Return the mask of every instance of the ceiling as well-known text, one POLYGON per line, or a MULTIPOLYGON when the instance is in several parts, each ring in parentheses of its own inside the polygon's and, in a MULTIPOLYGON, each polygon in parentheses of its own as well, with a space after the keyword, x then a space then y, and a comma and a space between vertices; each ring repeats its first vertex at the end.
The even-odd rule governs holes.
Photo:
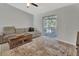
POLYGON ((72 4, 73 3, 35 3, 40 7, 36 7, 32 5, 31 4, 29 8, 27 8, 27 4, 25 3, 9 3, 9 5, 10 5, 17 8, 21 10, 29 13, 33 15, 37 15, 38 14, 47 12, 52 11, 56 9, 64 7, 72 4))

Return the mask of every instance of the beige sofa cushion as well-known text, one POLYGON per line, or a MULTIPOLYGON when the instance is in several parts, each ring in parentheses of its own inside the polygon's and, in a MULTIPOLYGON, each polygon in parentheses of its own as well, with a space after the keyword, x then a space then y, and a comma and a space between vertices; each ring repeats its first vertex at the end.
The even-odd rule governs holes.
POLYGON ((16 32, 14 31, 16 31, 14 26, 7 26, 9 27, 4 27, 3 29, 3 33, 6 34, 11 34, 16 32))
POLYGON ((24 33, 25 32, 25 28, 16 28, 16 33, 21 34, 19 33, 24 33))
POLYGON ((17 34, 8 34, 3 37, 4 39, 15 36, 17 34))
POLYGON ((25 32, 28 32, 29 28, 25 28, 25 32))
POLYGON ((8 40, 9 38, 15 36, 13 35, 17 35, 15 33, 13 34, 8 34, 3 36, 3 39, 2 43, 4 43, 8 42, 8 40))
POLYGON ((33 32, 28 32, 26 33, 32 34, 32 38, 38 37, 42 35, 41 34, 39 31, 35 31, 33 32))

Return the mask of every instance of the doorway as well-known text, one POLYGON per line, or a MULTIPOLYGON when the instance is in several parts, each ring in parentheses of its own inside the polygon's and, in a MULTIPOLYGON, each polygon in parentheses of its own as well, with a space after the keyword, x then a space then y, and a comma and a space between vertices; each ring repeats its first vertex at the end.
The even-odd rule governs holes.
POLYGON ((52 16, 47 16, 43 17, 43 35, 45 36, 52 37, 56 37, 57 35, 57 30, 56 32, 57 24, 57 16, 55 15, 50 15, 52 16))

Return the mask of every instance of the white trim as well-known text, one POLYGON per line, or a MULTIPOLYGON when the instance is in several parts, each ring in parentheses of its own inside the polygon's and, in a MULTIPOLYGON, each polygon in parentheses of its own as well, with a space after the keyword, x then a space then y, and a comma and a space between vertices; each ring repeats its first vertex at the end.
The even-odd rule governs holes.
MULTIPOLYGON (((58 39, 60 38, 58 37, 52 39, 56 39, 58 41, 59 41, 72 45, 77 48, 76 44, 66 41, 58 39)), ((49 37, 45 36, 42 37, 44 37, 48 39, 49 39, 49 37)), ((53 38, 50 38, 51 39, 53 38)))
POLYGON ((57 40, 59 41, 67 43, 76 47, 77 47, 76 44, 66 41, 62 40, 57 40))

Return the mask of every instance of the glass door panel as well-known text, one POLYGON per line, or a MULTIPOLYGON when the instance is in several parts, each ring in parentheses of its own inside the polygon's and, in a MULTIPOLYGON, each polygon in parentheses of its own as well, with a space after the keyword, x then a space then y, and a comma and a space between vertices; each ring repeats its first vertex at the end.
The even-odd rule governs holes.
POLYGON ((56 37, 56 31, 57 23, 56 16, 54 15, 50 16, 47 16, 43 18, 43 33, 45 36, 56 37))

